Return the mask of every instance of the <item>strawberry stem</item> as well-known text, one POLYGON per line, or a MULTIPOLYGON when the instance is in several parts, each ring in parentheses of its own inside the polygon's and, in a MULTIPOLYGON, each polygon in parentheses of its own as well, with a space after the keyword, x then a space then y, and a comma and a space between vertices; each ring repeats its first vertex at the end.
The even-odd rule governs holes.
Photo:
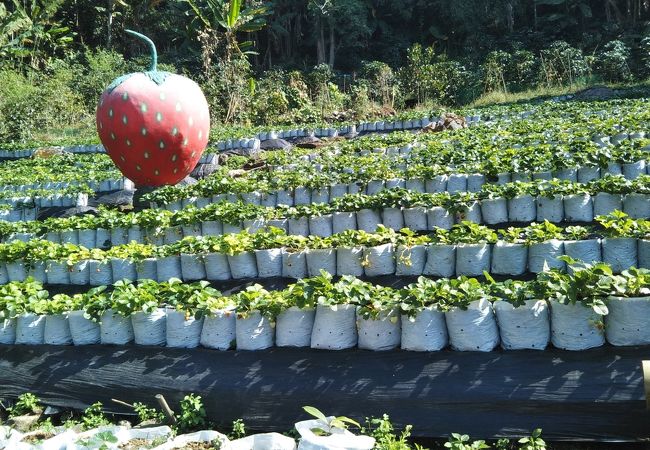
POLYGON ((125 32, 142 40, 146 42, 149 46, 151 52, 152 62, 149 71, 152 72, 157 72, 157 51, 154 43, 151 39, 144 35, 135 31, 127 29, 125 32))

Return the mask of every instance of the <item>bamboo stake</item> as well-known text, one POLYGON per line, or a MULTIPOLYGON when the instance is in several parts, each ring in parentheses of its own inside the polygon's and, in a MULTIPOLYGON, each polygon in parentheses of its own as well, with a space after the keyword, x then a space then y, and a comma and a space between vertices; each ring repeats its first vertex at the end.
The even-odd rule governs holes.
POLYGON ((171 424, 176 424, 177 420, 174 414, 174 413, 169 406, 164 397, 162 394, 156 394, 155 397, 168 420, 171 424))

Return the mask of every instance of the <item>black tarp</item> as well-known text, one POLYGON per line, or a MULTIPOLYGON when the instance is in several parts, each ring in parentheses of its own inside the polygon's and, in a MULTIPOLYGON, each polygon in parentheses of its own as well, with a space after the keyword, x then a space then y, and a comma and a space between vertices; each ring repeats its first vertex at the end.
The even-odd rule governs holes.
POLYGON ((131 346, 123 347, 99 346, 71 347, 37 346, 0 346, 0 397, 14 397, 26 391, 34 392, 48 404, 82 408, 98 400, 115 412, 124 412, 111 398, 152 403, 154 394, 163 393, 174 408, 185 394, 193 392, 202 395, 211 419, 222 426, 241 416, 251 430, 287 431, 298 420, 306 418, 301 406, 312 405, 329 414, 346 415, 357 418, 388 413, 397 425, 414 424, 414 436, 445 437, 452 431, 467 433, 476 438, 519 436, 541 426, 546 439, 597 440, 637 440, 650 438, 650 414, 645 408, 641 360, 650 358, 650 347, 616 348, 609 346, 587 351, 571 352, 557 350, 479 353, 446 351, 429 353, 396 351, 380 353, 356 350, 338 352, 303 349, 274 349, 257 352, 222 352, 205 349, 175 349, 131 346))

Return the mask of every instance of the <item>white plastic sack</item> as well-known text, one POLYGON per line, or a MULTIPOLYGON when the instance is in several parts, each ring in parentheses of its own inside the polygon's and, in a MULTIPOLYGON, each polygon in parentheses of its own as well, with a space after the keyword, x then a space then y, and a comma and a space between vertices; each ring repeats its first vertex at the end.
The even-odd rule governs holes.
POLYGON ((282 277, 282 249, 278 248, 274 249, 254 250, 258 271, 259 278, 282 277))
POLYGON ((630 193, 625 196, 623 204, 623 211, 632 218, 637 219, 642 218, 646 219, 650 217, 650 195, 639 193, 630 193))
POLYGON ((430 179, 425 180, 425 189, 427 193, 436 193, 445 192, 447 188, 447 179, 448 179, 447 175, 438 175, 430 179))
POLYGON ((337 270, 336 255, 337 254, 336 249, 329 248, 331 249, 307 249, 305 254, 308 276, 313 277, 319 275, 321 270, 323 270, 335 276, 337 270))
POLYGON ((646 239, 638 239, 638 243, 637 247, 638 253, 638 266, 641 268, 646 268, 650 269, 650 240, 646 239))
POLYGON ((529 195, 525 195, 521 196, 518 196, 508 200, 508 216, 510 222, 530 222, 535 220, 537 216, 535 199, 529 195))
POLYGON ((401 208, 394 208, 391 207, 382 209, 382 221, 385 227, 392 229, 397 230, 404 228, 404 219, 403 214, 401 208))
POLYGON ((221 442, 221 448, 226 450, 229 442, 228 438, 224 435, 216 431, 210 430, 203 430, 197 432, 176 436, 174 439, 152 449, 153 450, 171 450, 184 448, 189 444, 193 442, 210 442, 217 441, 221 442))
POLYGON ((422 275, 426 261, 427 248, 423 245, 417 245, 408 247, 403 245, 399 245, 395 253, 396 266, 395 273, 396 276, 415 276, 422 275))
POLYGON ((6 262, 6 272, 8 281, 24 281, 27 277, 27 269, 24 260, 19 260, 6 262))
POLYGON ((565 263, 557 258, 564 254, 564 248, 563 241, 554 239, 540 243, 536 243, 529 246, 528 255, 528 270, 533 273, 539 273, 543 271, 545 263, 550 268, 557 268, 561 270, 565 269, 565 263))
POLYGON ((466 310, 463 310, 458 307, 452 307, 445 315, 451 347, 455 350, 462 351, 492 351, 499 343, 499 336, 498 329, 491 303, 486 299, 482 299, 471 302, 466 310))
POLYGON ((70 284, 70 281, 68 267, 65 261, 47 260, 47 280, 48 284, 56 284, 65 285, 70 284))
POLYGON ((297 251, 289 251, 283 248, 282 257, 282 276, 286 278, 292 278, 299 279, 307 277, 306 252, 305 250, 297 251))
POLYGON ((223 450, 296 450, 296 444, 293 439, 278 433, 266 433, 248 436, 244 438, 235 440, 228 443, 223 447, 223 450))
POLYGON ((100 343, 101 337, 100 325, 93 321, 84 317, 84 311, 80 310, 72 311, 68 314, 68 323, 70 330, 72 340, 75 345, 91 345, 100 343))
POLYGON ((440 350, 448 345, 448 334, 445 319, 445 315, 435 306, 431 306, 418 311, 414 318, 410 318, 406 315, 402 315, 401 320, 401 347, 403 350, 416 351, 436 351, 440 350))
MULTIPOLYGON (((592 263, 602 261, 601 250, 601 245, 598 239, 587 239, 589 240, 567 241, 564 242, 564 254, 576 260, 591 264, 592 263)), ((568 269, 571 272, 570 266, 568 269)))
POLYGON ((374 233, 377 229, 378 225, 382 223, 380 211, 376 210, 368 209, 362 209, 356 212, 357 224, 357 229, 371 233, 374 233))
POLYGON ((340 276, 345 275, 362 276, 364 273, 362 262, 363 254, 363 248, 359 247, 353 248, 338 247, 336 251, 337 252, 336 263, 337 264, 336 273, 340 276))
POLYGON ((427 229, 432 231, 438 228, 446 229, 447 230, 451 229, 454 223, 454 216, 447 210, 441 207, 432 207, 427 210, 427 229))
POLYGON ((334 212, 332 216, 332 233, 337 234, 347 230, 357 230, 357 219, 356 212, 334 212))
POLYGON ((399 347, 401 338, 401 319, 397 310, 390 313, 381 314, 375 319, 371 318, 365 319, 361 317, 357 310, 358 344, 358 348, 376 351, 380 351, 391 350, 399 347))
POLYGON ((350 304, 329 306, 321 305, 317 305, 314 325, 311 338, 311 348, 333 350, 339 350, 351 348, 357 346, 356 310, 355 306, 350 304))
POLYGON ((124 345, 130 342, 134 339, 134 334, 132 324, 130 317, 125 317, 119 314, 114 313, 112 309, 108 309, 102 314, 100 323, 101 339, 102 344, 124 345))
POLYGON ((256 278, 258 274, 256 259, 253 252, 244 252, 234 255, 228 255, 228 261, 230 268, 231 275, 235 279, 256 278))
POLYGON ((387 275, 391 275, 395 273, 395 258, 394 245, 389 243, 376 246, 364 248, 363 259, 365 275, 369 277, 387 275))
POLYGON ((132 261, 127 259, 115 258, 111 258, 110 262, 112 275, 114 281, 122 280, 126 279, 132 281, 137 281, 137 275, 136 264, 132 261))
POLYGON ((431 244, 426 247, 427 251, 426 262, 423 270, 423 274, 426 275, 442 277, 449 277, 454 275, 456 264, 456 245, 440 244, 431 244))
POLYGON ((603 261, 611 266, 613 272, 618 273, 631 267, 636 267, 638 262, 637 259, 637 241, 633 238, 604 238, 601 243, 602 251, 602 257, 603 261))
POLYGON ((619 194, 612 194, 604 192, 598 192, 594 197, 594 216, 603 215, 609 214, 615 210, 622 210, 622 196, 619 194))
POLYGON ((47 315, 45 321, 43 339, 44 337, 44 343, 50 345, 69 345, 73 343, 69 325, 67 311, 66 313, 51 315, 47 315))
POLYGON ((508 243, 503 241, 499 241, 492 247, 492 252, 491 273, 499 275, 521 275, 526 271, 528 259, 528 249, 525 245, 516 243, 508 243))
POLYGON ((590 307, 586 306, 581 303, 571 304, 563 304, 551 299, 550 303, 551 309, 551 340, 554 346, 561 349, 570 350, 582 350, 602 346, 605 341, 605 336, 604 332, 599 325, 603 319, 590 307))
POLYGON ((44 338, 45 316, 31 313, 26 313, 19 315, 16 319, 16 334, 15 343, 19 344, 36 345, 43 344, 44 338))
MULTIPOLYGON (((172 431, 170 427, 166 426, 159 426, 157 427, 135 428, 119 430, 115 435, 117 439, 117 444, 120 446, 124 446, 128 445, 129 441, 136 440, 144 440, 152 442, 167 438, 168 440, 172 435, 172 431)), ((149 447, 141 447, 145 449, 149 447)))
POLYGON ((88 260, 89 280, 89 284, 93 286, 99 286, 112 284, 113 280, 112 271, 111 267, 110 262, 106 261, 88 260))
POLYGON ((606 336, 607 340, 610 344, 618 346, 641 345, 646 345, 650 344, 650 327, 647 326, 650 321, 650 296, 644 297, 627 298, 613 297, 608 298, 608 307, 609 313, 605 318, 606 328, 606 336))
POLYGON ((288 234, 298 236, 309 236, 309 222, 307 217, 301 217, 297 218, 288 218, 288 234))
POLYGON ((167 281, 172 278, 182 279, 182 271, 181 266, 180 257, 176 255, 172 256, 162 257, 157 259, 157 278, 159 282, 163 282, 167 281))
POLYGON ((251 311, 246 318, 236 317, 236 344, 238 350, 260 350, 269 348, 273 346, 274 338, 274 324, 267 318, 261 315, 260 311, 251 311))
POLYGON ((185 312, 168 309, 166 323, 166 337, 167 347, 184 348, 196 348, 199 344, 204 318, 198 319, 194 317, 186 318, 185 312))
POLYGON ((16 335, 16 319, 4 319, 0 321, 0 344, 6 344, 11 345, 15 343, 16 335))
POLYGON ((564 218, 564 208, 562 196, 558 195, 552 198, 548 198, 543 196, 538 196, 536 200, 536 220, 541 223, 545 220, 555 223, 561 222, 564 218))
POLYGON ((483 220, 486 224, 493 225, 508 222, 508 210, 506 198, 496 198, 494 199, 484 199, 481 203, 481 211, 483 220))
POLYGON ((308 347, 310 346, 316 311, 314 308, 303 309, 293 306, 279 313, 276 320, 276 346, 281 347, 308 347))
POLYGON ((569 222, 592 222, 594 217, 593 205, 591 197, 589 194, 575 194, 573 195, 567 195, 563 197, 565 220, 569 222))
POLYGON ((137 345, 144 345, 157 346, 166 344, 166 315, 164 309, 159 308, 149 313, 141 311, 136 312, 131 315, 131 319, 134 335, 134 340, 137 345))
POLYGON ((205 317, 200 338, 200 343, 203 347, 221 350, 227 350, 235 347, 236 341, 236 314, 233 308, 226 310, 218 310, 212 311, 205 317))
POLYGON ((316 236, 323 237, 330 237, 333 233, 333 218, 332 214, 327 214, 320 216, 311 216, 308 221, 309 225, 309 234, 316 236))
POLYGON ((212 281, 223 281, 231 278, 231 274, 227 256, 220 253, 210 253, 204 256, 204 262, 206 270, 206 279, 212 281))
POLYGON ((74 438, 73 442, 68 445, 66 450, 112 450, 117 448, 117 444, 114 441, 120 433, 126 431, 126 427, 120 426, 109 425, 107 426, 103 426, 80 433, 74 438), (107 441, 105 437, 110 437, 112 441, 107 441))
POLYGON ((142 260, 135 263, 136 272, 137 276, 137 280, 143 280, 148 279, 152 280, 157 281, 157 264, 156 259, 152 258, 148 258, 142 260))
POLYGON ((422 231, 427 230, 427 212, 426 208, 422 207, 413 207, 411 208, 405 208, 403 211, 404 219, 404 223, 405 227, 411 230, 416 231, 422 231))
POLYGON ((543 300, 534 300, 526 300, 524 305, 517 307, 506 301, 495 301, 494 306, 500 333, 501 345, 506 350, 528 349, 544 350, 548 344, 550 337, 550 323, 547 303, 543 300))
POLYGON ((484 271, 490 271, 491 249, 491 245, 486 243, 478 244, 466 244, 462 243, 456 245, 456 267, 455 271, 457 276, 461 275, 472 276, 481 276, 484 271))
POLYGON ((69 268, 70 272, 69 274, 70 280, 71 285, 89 285, 90 270, 89 261, 83 260, 76 263, 69 268))
MULTIPOLYGON (((300 436, 300 441, 298 446, 298 450, 370 450, 374 448, 375 444, 375 439, 367 436, 357 436, 345 429, 341 428, 333 428, 327 430, 327 425, 318 420, 313 419, 299 422, 294 425, 300 436), (329 436, 322 436, 316 435, 312 430, 315 429, 324 429, 330 432, 329 436)), ((334 417, 328 417, 331 421, 334 417)))
POLYGON ((204 264, 203 255, 189 254, 180 254, 182 278, 185 281, 194 281, 206 279, 206 269, 204 264))
POLYGON ((464 205, 456 212, 455 219, 458 224, 463 221, 467 221, 479 224, 482 223, 482 217, 480 204, 476 201, 466 207, 464 205))

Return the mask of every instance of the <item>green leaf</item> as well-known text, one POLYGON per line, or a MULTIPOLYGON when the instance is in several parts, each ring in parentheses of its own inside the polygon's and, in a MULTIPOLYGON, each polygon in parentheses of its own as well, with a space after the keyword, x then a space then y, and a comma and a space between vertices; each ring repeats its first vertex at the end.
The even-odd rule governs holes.
POLYGON ((312 416, 318 419, 323 421, 324 423, 328 423, 328 421, 325 415, 318 409, 314 407, 310 406, 303 406, 303 410, 312 416))

